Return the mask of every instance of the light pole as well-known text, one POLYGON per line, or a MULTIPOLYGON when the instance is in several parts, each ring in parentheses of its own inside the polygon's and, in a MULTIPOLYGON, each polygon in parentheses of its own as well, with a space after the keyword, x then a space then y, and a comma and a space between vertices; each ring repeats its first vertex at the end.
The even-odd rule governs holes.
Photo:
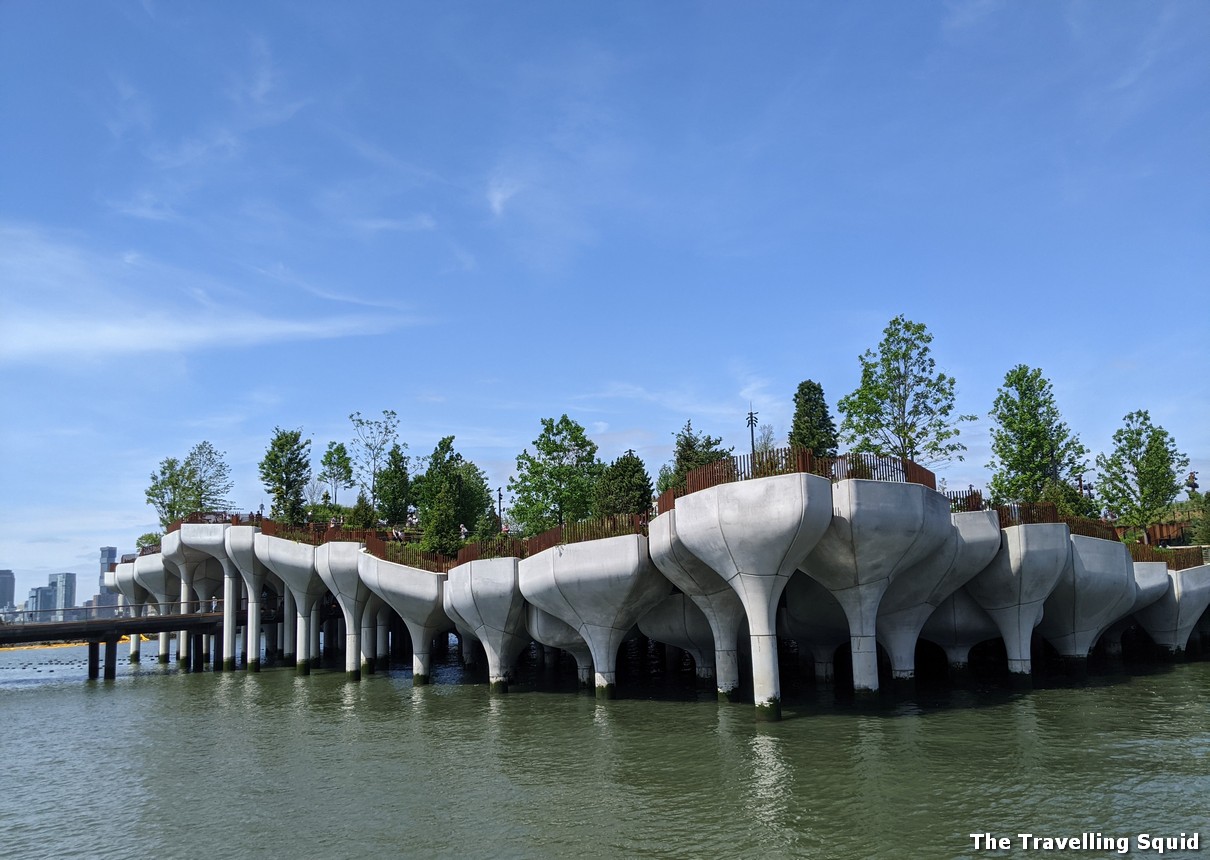
POLYGON ((750 410, 747 416, 747 425, 750 429, 751 451, 754 458, 755 453, 755 427, 758 423, 757 418, 758 413, 751 410, 751 401, 750 403, 750 410))

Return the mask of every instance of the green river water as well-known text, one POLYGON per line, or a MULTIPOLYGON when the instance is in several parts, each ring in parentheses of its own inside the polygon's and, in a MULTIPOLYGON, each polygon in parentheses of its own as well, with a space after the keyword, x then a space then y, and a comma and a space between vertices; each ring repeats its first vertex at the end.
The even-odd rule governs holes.
POLYGON ((435 685, 413 689, 409 671, 397 669, 348 684, 339 670, 299 677, 290 669, 190 675, 155 663, 150 642, 138 667, 121 666, 117 681, 86 681, 85 647, 0 652, 0 740, 5 774, 0 784, 0 856, 7 858, 375 858, 386 857, 915 858, 1124 856, 1114 851, 1023 848, 1017 833, 1060 838, 1087 832, 1130 839, 1127 857, 1161 856, 1136 840, 1139 834, 1198 837, 1200 850, 1165 850, 1166 857, 1210 857, 1210 662, 1184 664, 1030 691, 956 690, 862 707, 809 686, 786 695, 783 723, 757 724, 750 705, 718 703, 682 678, 667 693, 634 681, 611 702, 574 691, 574 669, 552 680, 536 671, 506 695, 492 695, 484 682, 467 677, 452 656, 437 667, 435 685), (1009 851, 976 849, 970 833, 1012 838, 1009 851))

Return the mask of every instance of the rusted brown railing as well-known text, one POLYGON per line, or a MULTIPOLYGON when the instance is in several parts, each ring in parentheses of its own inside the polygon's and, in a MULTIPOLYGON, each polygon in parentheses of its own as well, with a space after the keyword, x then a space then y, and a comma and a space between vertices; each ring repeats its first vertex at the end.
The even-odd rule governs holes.
POLYGON ((139 549, 137 554, 141 557, 155 554, 161 552, 161 546, 158 542, 157 544, 145 546, 139 549))
POLYGON ((224 511, 194 512, 167 526, 166 532, 173 532, 178 530, 182 524, 217 524, 240 525, 261 525, 262 519, 261 514, 254 512, 247 513, 224 511))
POLYGON ((1170 570, 1183 570, 1202 565, 1204 561, 1201 547, 1183 547, 1159 548, 1143 544, 1134 543, 1127 545, 1133 560, 1137 562, 1148 561, 1165 562, 1170 570))
POLYGON ((987 502, 982 490, 971 488, 963 491, 949 491, 944 494, 950 502, 951 513, 974 512, 987 510, 987 502))
POLYGON ((1050 502, 1037 502, 1033 503, 1020 503, 998 506, 997 510, 1002 528, 1020 525, 1050 523, 1062 523, 1067 525, 1071 534, 1079 535, 1107 540, 1117 540, 1118 537, 1112 525, 1102 520, 1069 516, 1060 514, 1055 504, 1050 502))
POLYGON ((647 517, 642 515, 628 514, 594 518, 555 527, 525 540, 526 556, 531 556, 557 545, 574 543, 633 534, 640 535, 647 535, 647 517))
POLYGON ((834 457, 816 457, 807 449, 790 447, 752 454, 730 456, 690 471, 685 477, 684 491, 667 490, 658 498, 657 509, 661 513, 673 508, 677 497, 726 483, 784 474, 809 473, 839 481, 848 478, 858 478, 919 484, 935 490, 937 478, 931 471, 909 460, 866 453, 852 453, 834 457))
POLYGON ((522 558, 527 557, 527 546, 524 540, 509 537, 505 535, 501 535, 491 540, 466 544, 458 551, 456 559, 458 565, 482 559, 515 557, 522 558))
POLYGON ((459 563, 457 558, 435 553, 421 551, 417 545, 394 540, 384 540, 384 533, 366 533, 364 541, 367 552, 379 558, 395 563, 435 573, 445 573, 459 563))

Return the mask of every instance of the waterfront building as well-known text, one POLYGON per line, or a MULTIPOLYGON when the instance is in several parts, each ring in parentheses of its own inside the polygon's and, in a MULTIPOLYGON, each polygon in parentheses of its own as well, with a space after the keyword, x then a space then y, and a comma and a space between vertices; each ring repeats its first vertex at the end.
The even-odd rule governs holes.
POLYGON ((0 570, 0 610, 9 609, 15 607, 15 573, 11 570, 7 569, 5 570, 0 570))

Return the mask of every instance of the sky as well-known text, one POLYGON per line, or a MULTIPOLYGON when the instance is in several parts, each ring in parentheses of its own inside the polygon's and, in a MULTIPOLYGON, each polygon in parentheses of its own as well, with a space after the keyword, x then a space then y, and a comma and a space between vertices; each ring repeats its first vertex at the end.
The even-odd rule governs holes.
POLYGON ((4 0, 0 7, 0 461, 0 567, 16 571, 18 599, 57 571, 77 571, 84 600, 103 545, 127 551, 159 522, 143 494, 157 465, 206 439, 227 455, 237 508, 269 507, 256 468, 276 427, 303 430, 316 463, 330 441, 351 442, 350 414, 396 410, 410 455, 426 455, 445 434, 501 488, 548 418, 566 414, 586 427, 606 462, 634 448, 654 477, 684 422, 744 450, 749 408, 784 441, 799 381, 818 380, 831 408, 860 382, 859 358, 896 314, 927 325, 938 367, 957 379, 957 411, 981 416, 962 430, 966 459, 935 468, 951 489, 987 483, 989 410, 1006 372, 1021 362, 1044 370, 1066 421, 1093 453, 1108 451, 1126 413, 1147 408, 1210 485, 1210 5, 1203 2, 736 3, 194 3, 4 0))

